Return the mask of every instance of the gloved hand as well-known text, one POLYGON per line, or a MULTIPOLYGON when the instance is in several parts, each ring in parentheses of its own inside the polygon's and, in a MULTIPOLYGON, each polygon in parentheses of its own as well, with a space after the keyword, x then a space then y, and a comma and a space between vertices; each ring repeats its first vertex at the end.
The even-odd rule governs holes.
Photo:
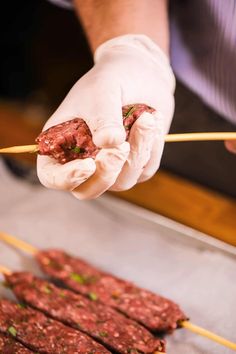
POLYGON ((173 94, 175 86, 175 79, 166 56, 151 39, 143 35, 124 35, 105 42, 95 52, 95 66, 75 84, 59 107, 45 125, 44 130, 59 123, 78 117, 84 118, 91 131, 94 143, 102 148, 95 159, 76 160, 60 165, 47 156, 38 156, 38 162, 37 167, 39 179, 46 187, 71 191, 79 200, 96 198, 108 189, 117 190, 129 189, 138 182, 147 180, 155 173, 159 166, 164 144, 164 137, 170 126, 174 108, 174 101, 173 94), (129 142, 125 142, 125 132, 122 120, 122 106, 135 103, 144 103, 156 109, 156 114, 143 113, 133 126, 129 138, 129 142))

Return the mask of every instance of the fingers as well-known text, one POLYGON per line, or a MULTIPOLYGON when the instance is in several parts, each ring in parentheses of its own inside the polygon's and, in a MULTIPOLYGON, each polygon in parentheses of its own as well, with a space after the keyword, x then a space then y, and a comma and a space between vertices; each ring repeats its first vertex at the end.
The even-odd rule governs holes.
POLYGON ((77 187, 85 181, 92 175, 93 175, 96 169, 96 165, 94 160, 92 158, 88 158, 83 160, 78 159, 67 163, 63 165, 60 164, 51 158, 47 156, 38 156, 37 163, 37 169, 38 177, 40 181, 44 186, 48 188, 65 190, 70 191, 77 187))
POLYGON ((230 151, 232 153, 236 154, 236 141, 234 140, 227 140, 229 141, 225 141, 225 146, 229 152, 230 151))
POLYGON ((163 140, 163 135, 162 122, 159 118, 157 114, 143 113, 140 117, 135 123, 132 127, 129 139, 130 147, 130 153, 126 162, 116 182, 110 189, 116 191, 128 189, 135 185, 143 173, 144 169, 146 172, 146 165, 148 166, 148 170, 152 171, 147 171, 148 175, 155 169, 155 170, 159 167, 160 157, 162 149, 158 149, 157 156, 154 156, 153 147, 157 140, 163 140), (153 159, 149 162, 151 157, 153 159))
POLYGON ((115 182, 128 156, 130 150, 129 143, 126 142, 115 148, 102 149, 98 154, 95 159, 96 165, 96 171, 91 178, 78 187, 73 190, 72 194, 77 198, 81 200, 96 198, 110 188, 115 182))
POLYGON ((167 131, 165 119, 163 114, 159 112, 156 113, 158 122, 154 141, 150 157, 150 159, 143 170, 137 182, 140 183, 145 181, 151 178, 156 172, 159 169, 165 142, 164 137, 165 139, 165 134, 167 131))
POLYGON ((92 133, 94 144, 101 148, 112 147, 122 144, 126 138, 126 133, 123 124, 122 111, 121 94, 119 85, 112 86, 110 78, 107 77, 103 78, 102 73, 98 76, 93 69, 77 82, 68 94, 55 113, 51 117, 43 129, 46 129, 53 125, 78 117, 84 119, 92 133))
POLYGON ((149 162, 148 162, 139 178, 137 182, 140 183, 145 181, 151 178, 156 172, 159 168, 161 160, 163 150, 164 146, 164 141, 163 139, 159 139, 157 134, 157 136, 153 145, 153 146, 149 162))
MULTIPOLYGON (((125 142, 126 136, 125 130, 123 126, 122 109, 122 105, 119 99, 117 94, 111 91, 107 90, 103 93, 101 87, 99 94, 99 98, 94 100, 93 101, 93 109, 86 114, 87 119, 87 123, 92 133, 94 143, 99 147, 103 148, 112 147, 119 145, 125 142)), ((88 102, 88 107, 92 106, 88 102)))

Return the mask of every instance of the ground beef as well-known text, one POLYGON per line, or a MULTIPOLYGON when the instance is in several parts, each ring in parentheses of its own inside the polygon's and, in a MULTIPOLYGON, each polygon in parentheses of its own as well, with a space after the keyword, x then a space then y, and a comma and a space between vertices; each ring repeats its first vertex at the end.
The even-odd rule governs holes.
POLYGON ((111 353, 101 345, 97 343, 83 333, 68 327, 59 322, 49 318, 40 312, 10 301, 5 299, 0 299, 0 332, 11 335, 24 345, 34 351, 41 354, 77 354, 81 353, 86 354, 107 354, 111 353))
POLYGON ((83 296, 72 292, 72 291, 59 288, 49 282, 36 277, 32 273, 18 272, 5 276, 7 282, 18 299, 39 310, 51 317, 86 333, 117 353, 127 354, 132 353, 149 353, 164 352, 164 342, 156 338, 142 326, 120 314, 114 310, 94 300, 90 300, 83 296))
MULTIPOLYGON (((52 127, 43 132, 37 137, 36 142, 39 148, 39 154, 43 155, 47 155, 52 157, 62 164, 75 159, 95 158, 99 150, 99 149, 93 142, 91 133, 88 126, 82 118, 77 118, 70 120, 52 127)), ((154 113, 155 109, 143 104, 135 104, 133 105, 128 105, 122 108, 124 126, 126 130, 128 139, 131 127, 141 114, 144 112, 154 113)))
POLYGON ((90 265, 84 261, 59 250, 47 250, 38 252, 36 256, 41 267, 44 272, 53 278, 59 280, 65 285, 71 289, 116 309, 132 319, 142 324, 153 332, 170 332, 178 327, 179 322, 186 319, 186 317, 177 304, 163 297, 141 288, 130 282, 125 281, 114 276, 103 272, 90 265))
POLYGON ((20 343, 15 341, 12 337, 0 333, 0 353, 3 354, 33 354, 33 352, 26 348, 21 344, 20 343))

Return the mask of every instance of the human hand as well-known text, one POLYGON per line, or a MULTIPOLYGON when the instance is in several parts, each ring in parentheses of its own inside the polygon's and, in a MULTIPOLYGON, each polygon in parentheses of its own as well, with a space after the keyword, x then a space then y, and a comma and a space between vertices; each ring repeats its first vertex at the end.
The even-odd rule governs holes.
POLYGON ((164 137, 170 126, 174 108, 174 100, 173 95, 175 80, 166 57, 162 52, 148 37, 140 35, 125 35, 106 42, 99 47, 95 53, 95 66, 76 83, 57 110, 47 122, 44 129, 79 116, 84 119, 91 131, 94 143, 101 148, 95 159, 75 160, 62 165, 58 164, 52 159, 46 156, 38 156, 38 175, 40 180, 46 187, 71 191, 79 199, 88 199, 95 198, 108 189, 117 190, 124 190, 132 187, 135 183, 143 181, 149 178, 155 173, 159 166, 164 144, 164 137), (122 106, 134 103, 144 103, 156 109, 156 114, 145 113, 136 121, 131 130, 128 142, 124 142, 126 136, 122 118, 122 106))

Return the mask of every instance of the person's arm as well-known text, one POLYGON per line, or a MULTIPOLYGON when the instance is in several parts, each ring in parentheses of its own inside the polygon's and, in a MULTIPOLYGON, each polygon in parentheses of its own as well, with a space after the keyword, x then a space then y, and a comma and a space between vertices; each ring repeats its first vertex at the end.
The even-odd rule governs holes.
POLYGON ((44 129, 59 123, 78 117, 83 118, 91 131, 93 142, 101 149, 95 159, 76 160, 60 165, 47 156, 38 156, 38 175, 40 180, 46 187, 71 191, 79 199, 89 199, 97 197, 109 189, 118 191, 129 189, 137 183, 147 180, 156 172, 159 167, 164 145, 164 136, 168 132, 174 109, 174 97, 175 79, 168 58, 169 36, 168 29, 167 0, 74 0, 74 4, 83 24, 93 52, 95 62, 93 68, 76 83, 58 108, 45 125, 44 129), (133 125, 127 142, 125 142, 126 134, 123 124, 122 107, 128 105, 137 103, 145 104, 155 109, 155 114, 143 113, 133 125))
POLYGON ((104 42, 115 37, 127 34, 143 34, 149 36, 167 55, 169 51, 169 36, 168 13, 168 0, 85 0, 74 0, 75 7, 87 35, 92 51, 95 51, 98 46, 104 42))

